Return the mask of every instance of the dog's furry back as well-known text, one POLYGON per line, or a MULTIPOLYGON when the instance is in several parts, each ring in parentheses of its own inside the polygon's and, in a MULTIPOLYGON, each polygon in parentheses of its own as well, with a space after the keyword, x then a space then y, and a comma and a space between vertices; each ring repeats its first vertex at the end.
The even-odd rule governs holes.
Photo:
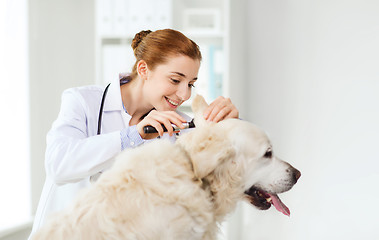
POLYGON ((209 228, 213 228, 212 223, 214 221, 212 213, 211 196, 201 188, 201 182, 195 178, 191 163, 186 153, 178 145, 162 140, 158 140, 131 151, 125 151, 117 157, 115 164, 112 169, 104 173, 93 187, 85 191, 75 202, 71 209, 62 213, 55 215, 41 231, 37 232, 33 239, 104 239, 108 240, 117 239, 185 239, 189 236, 200 236, 209 228))

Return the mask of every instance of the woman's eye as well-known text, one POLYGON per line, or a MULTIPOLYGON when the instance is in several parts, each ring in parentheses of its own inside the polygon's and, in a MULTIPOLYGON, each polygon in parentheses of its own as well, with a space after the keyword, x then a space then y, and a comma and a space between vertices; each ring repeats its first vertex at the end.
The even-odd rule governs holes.
POLYGON ((175 79, 171 78, 171 81, 174 83, 180 83, 180 80, 175 79))
POLYGON ((190 88, 194 88, 196 86, 193 84, 188 84, 189 89, 190 88))

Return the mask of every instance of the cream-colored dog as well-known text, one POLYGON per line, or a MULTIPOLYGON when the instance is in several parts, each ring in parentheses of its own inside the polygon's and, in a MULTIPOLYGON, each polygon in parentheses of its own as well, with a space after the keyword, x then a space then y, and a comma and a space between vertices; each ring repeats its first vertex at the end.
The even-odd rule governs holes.
POLYGON ((169 240, 174 239, 215 239, 217 234, 217 226, 236 206, 237 201, 247 199, 260 209, 267 209, 272 205, 285 214, 289 215, 289 210, 276 195, 292 188, 300 176, 300 172, 285 162, 274 156, 270 142, 265 133, 255 126, 245 121, 234 119, 225 120, 218 123, 209 123, 203 119, 202 114, 207 105, 202 97, 196 96, 192 106, 195 116, 196 129, 179 137, 175 144, 162 140, 157 140, 132 150, 126 150, 116 157, 115 165, 102 175, 90 189, 85 190, 69 209, 56 215, 39 231, 35 234, 33 240, 47 239, 52 240, 73 240, 77 239, 88 240, 155 239, 169 240))

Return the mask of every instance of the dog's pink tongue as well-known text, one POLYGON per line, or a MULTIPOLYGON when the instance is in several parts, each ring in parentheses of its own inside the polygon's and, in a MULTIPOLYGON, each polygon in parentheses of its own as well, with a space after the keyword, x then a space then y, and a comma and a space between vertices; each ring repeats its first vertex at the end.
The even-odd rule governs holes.
POLYGON ((288 208, 280 199, 276 194, 269 194, 272 200, 272 203, 277 210, 288 216, 290 216, 290 210, 288 208))

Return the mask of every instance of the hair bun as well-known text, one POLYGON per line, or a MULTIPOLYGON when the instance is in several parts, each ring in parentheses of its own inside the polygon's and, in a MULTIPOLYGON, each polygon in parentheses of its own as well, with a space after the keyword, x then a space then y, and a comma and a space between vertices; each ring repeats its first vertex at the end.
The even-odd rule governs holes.
POLYGON ((134 51, 137 48, 140 43, 146 36, 152 32, 151 30, 143 30, 136 34, 131 44, 131 45, 134 51))

